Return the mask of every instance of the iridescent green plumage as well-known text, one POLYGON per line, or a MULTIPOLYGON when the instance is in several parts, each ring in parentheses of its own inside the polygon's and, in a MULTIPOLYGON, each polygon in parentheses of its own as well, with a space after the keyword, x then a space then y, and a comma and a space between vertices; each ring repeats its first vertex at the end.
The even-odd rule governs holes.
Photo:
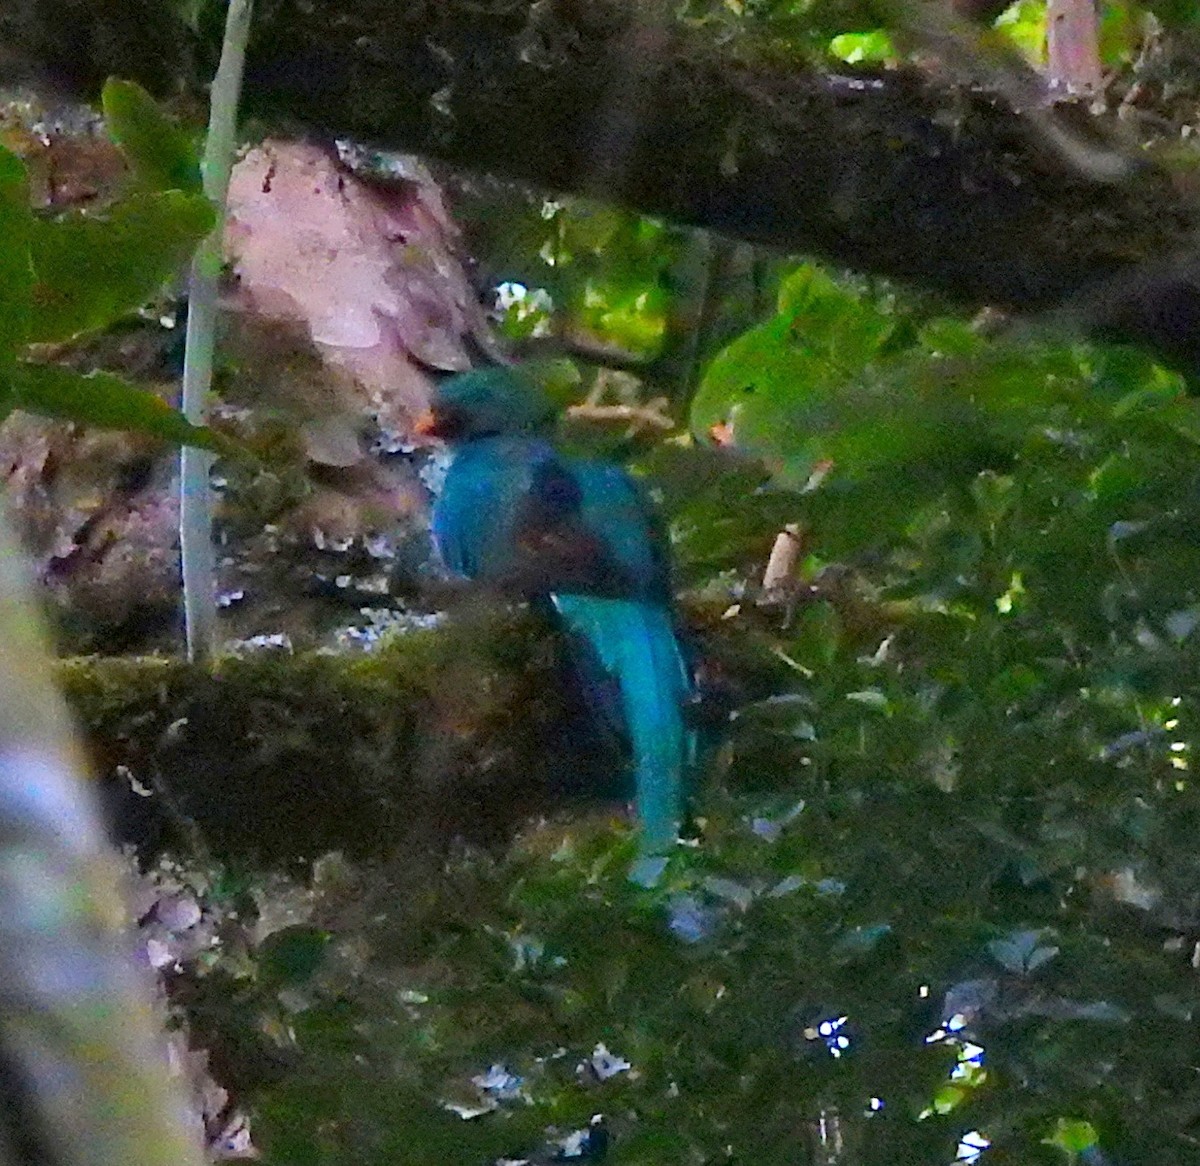
POLYGON ((452 571, 525 598, 546 597, 572 637, 579 674, 592 707, 627 738, 630 748, 644 853, 662 853, 675 841, 682 817, 686 771, 694 751, 693 735, 685 724, 685 707, 692 694, 692 679, 675 631, 666 547, 648 503, 632 478, 615 464, 564 456, 541 433, 551 414, 547 402, 518 370, 491 368, 454 377, 440 385, 434 401, 435 429, 454 443, 456 452, 434 512, 433 534, 445 564, 452 571))

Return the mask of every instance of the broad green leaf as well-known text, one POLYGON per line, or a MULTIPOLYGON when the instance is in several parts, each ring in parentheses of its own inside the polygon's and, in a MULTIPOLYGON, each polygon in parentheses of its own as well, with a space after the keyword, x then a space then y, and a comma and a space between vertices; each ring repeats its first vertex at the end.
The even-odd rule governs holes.
POLYGON ((29 338, 31 342, 55 342, 101 328, 145 304, 186 263, 196 246, 215 225, 215 212, 207 199, 197 195, 173 191, 135 196, 115 205, 104 215, 77 215, 54 221, 36 221, 30 241, 35 278, 29 338))
POLYGON ((1119 2, 1100 5, 1100 20, 1099 35, 1101 60, 1106 66, 1111 67, 1130 60, 1136 54, 1143 35, 1141 13, 1134 11, 1134 6, 1125 0, 1119 2))
POLYGON ((1040 65, 1045 61, 1046 49, 1046 0, 1021 0, 1004 12, 996 22, 995 28, 1008 40, 1034 65, 1040 65))
POLYGON ((838 283, 817 267, 805 264, 783 282, 779 296, 779 314, 788 318, 793 342, 819 355, 838 372, 851 373, 877 357, 896 324, 895 318, 870 299, 838 283))
POLYGON ((844 33, 833 38, 829 46, 831 55, 849 64, 891 62, 895 62, 899 57, 892 39, 884 28, 871 31, 859 33, 844 33))
POLYGON ((791 317, 821 301, 841 297, 849 304, 853 302, 852 297, 840 290, 834 280, 819 266, 805 263, 782 280, 777 300, 777 310, 779 314, 791 317))
POLYGON ((30 208, 27 176, 24 163, 13 153, 0 145, 0 371, 11 366, 19 349, 26 343, 29 326, 29 298, 33 279, 29 251, 29 241, 33 220, 30 208))
POLYGON ((196 194, 202 191, 199 157, 189 136, 154 100, 141 86, 134 82, 110 78, 103 88, 102 105, 109 134, 125 153, 139 181, 145 188, 156 191, 175 190, 196 194))
POLYGON ((919 344, 931 354, 947 356, 966 356, 979 351, 982 346, 981 336, 966 321, 948 317, 938 317, 925 324, 919 333, 919 344))
POLYGON ((34 413, 66 419, 100 427, 140 432, 172 442, 198 446, 225 453, 235 452, 233 443, 210 429, 191 425, 182 415, 151 392, 138 388, 119 376, 101 371, 84 374, 61 365, 23 361, 17 364, 13 379, 13 402, 16 407, 34 413))

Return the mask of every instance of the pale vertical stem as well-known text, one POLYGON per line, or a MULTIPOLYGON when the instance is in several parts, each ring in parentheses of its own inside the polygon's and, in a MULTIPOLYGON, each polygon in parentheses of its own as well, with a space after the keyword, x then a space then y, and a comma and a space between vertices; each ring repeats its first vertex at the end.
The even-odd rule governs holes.
MULTIPOLYGON (((209 125, 202 165, 204 191, 217 207, 218 223, 196 251, 191 270, 182 395, 182 410, 192 423, 204 424, 206 399, 211 385, 226 196, 236 147, 237 113, 253 0, 230 0, 219 66, 211 89, 209 125)), ((195 661, 211 655, 216 639, 216 612, 214 596, 215 560, 212 542, 212 509, 209 476, 212 460, 210 452, 185 445, 181 454, 180 540, 188 658, 195 661)))
POLYGON ((1096 95, 1102 87, 1102 75, 1099 51, 1099 28, 1095 0, 1049 0, 1047 11, 1047 33, 1048 77, 1051 90, 1075 95, 1096 95))
POLYGON ((863 1118, 845 1118, 832 1107, 817 1113, 816 1120, 809 1121, 808 1154, 805 1159, 809 1166, 852 1166, 862 1160, 862 1128, 863 1118))
POLYGON ((807 1160, 810 1166, 845 1166, 850 1161, 845 1144, 845 1132, 844 1125, 837 1110, 823 1110, 819 1112, 817 1119, 809 1124, 808 1155, 807 1160))

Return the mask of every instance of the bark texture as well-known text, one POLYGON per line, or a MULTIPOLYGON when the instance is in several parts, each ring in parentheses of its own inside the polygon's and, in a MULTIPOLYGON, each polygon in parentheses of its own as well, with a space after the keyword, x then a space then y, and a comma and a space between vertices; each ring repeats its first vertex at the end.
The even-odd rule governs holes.
MULTIPOLYGON (((1075 139, 1093 143, 1071 152, 1056 148, 1046 120, 1015 111, 1003 98, 900 71, 829 74, 808 69, 760 44, 721 43, 703 30, 658 23, 644 14, 656 6, 619 0, 446 0, 400 4, 384 0, 269 0, 260 7, 247 70, 245 109, 274 125, 291 124, 424 154, 560 191, 586 193, 652 213, 922 285, 965 304, 992 304, 1025 312, 1073 306, 1088 326, 1139 341, 1188 372, 1200 365, 1200 278, 1186 242, 1197 218, 1193 197, 1147 161, 1130 163, 1119 181, 1100 176, 1111 158, 1085 113, 1066 110, 1075 139)), ((95 93, 106 73, 135 77, 161 92, 211 75, 219 27, 203 19, 198 33, 180 23, 169 0, 20 0, 0 21, 10 75, 35 73, 73 93, 95 93)))

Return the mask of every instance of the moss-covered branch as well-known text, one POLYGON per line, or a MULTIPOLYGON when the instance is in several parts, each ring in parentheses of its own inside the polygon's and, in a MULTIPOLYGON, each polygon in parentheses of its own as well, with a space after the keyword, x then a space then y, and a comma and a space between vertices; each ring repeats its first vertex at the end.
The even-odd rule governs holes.
MULTIPOLYGON (((622 0, 395 3, 389 0, 275 0, 260 9, 247 67, 246 109, 276 124, 289 120, 567 191, 586 192, 651 212, 922 284, 965 301, 1041 310, 1103 287, 1090 301, 1089 320, 1143 341, 1185 366, 1197 364, 1197 331, 1185 325, 1200 309, 1192 276, 1159 268, 1183 247, 1195 217, 1188 198, 1149 165, 1124 182, 1101 182, 1048 144, 1048 136, 998 98, 933 84, 910 73, 832 76, 765 54, 718 44, 704 32, 644 22, 645 7, 622 0)), ((161 90, 208 74, 220 33, 214 18, 197 35, 180 23, 171 0, 30 0, 0 18, 0 43, 8 42, 10 57, 77 92, 93 92, 109 71, 137 78, 161 90)))
POLYGON ((121 837, 146 853, 176 842, 191 847, 198 837, 209 850, 238 864, 304 860, 333 849, 364 857, 439 846, 459 834, 481 841, 501 838, 527 817, 580 794, 612 796, 620 779, 620 758, 598 746, 558 669, 554 640, 537 620, 480 613, 433 632, 409 634, 378 654, 353 656, 258 653, 195 666, 177 658, 82 658, 60 662, 59 679, 82 728, 121 837))

